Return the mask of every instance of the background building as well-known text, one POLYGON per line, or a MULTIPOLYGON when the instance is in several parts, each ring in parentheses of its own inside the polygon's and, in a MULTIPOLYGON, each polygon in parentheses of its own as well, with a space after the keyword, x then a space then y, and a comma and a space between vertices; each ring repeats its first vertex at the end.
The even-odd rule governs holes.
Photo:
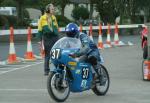
POLYGON ((17 14, 16 7, 0 7, 0 14, 3 15, 10 15, 17 16, 17 14))

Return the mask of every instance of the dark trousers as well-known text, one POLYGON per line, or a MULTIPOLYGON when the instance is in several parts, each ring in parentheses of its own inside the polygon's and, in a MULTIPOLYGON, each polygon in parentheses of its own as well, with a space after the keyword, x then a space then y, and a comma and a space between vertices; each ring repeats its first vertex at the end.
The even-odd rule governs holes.
POLYGON ((49 65, 50 55, 50 51, 52 47, 58 39, 58 36, 54 36, 54 37, 49 38, 51 39, 43 38, 44 40, 44 48, 45 54, 44 67, 44 72, 49 72, 49 65))

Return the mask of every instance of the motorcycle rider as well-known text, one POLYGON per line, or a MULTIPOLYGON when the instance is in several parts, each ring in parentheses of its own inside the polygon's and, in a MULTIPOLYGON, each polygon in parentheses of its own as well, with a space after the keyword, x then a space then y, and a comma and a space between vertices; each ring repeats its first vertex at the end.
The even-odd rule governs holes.
MULTIPOLYGON (((102 59, 101 59, 99 50, 96 44, 91 40, 87 34, 81 32, 80 34, 78 27, 75 23, 70 23, 66 26, 65 30, 66 34, 67 37, 78 38, 80 39, 82 46, 79 50, 72 54, 69 55, 74 58, 77 57, 83 56, 87 57, 85 59, 92 64, 93 67, 95 72, 98 72, 99 66, 98 64, 100 63, 102 59)), ((93 77, 96 78, 96 76, 93 77)), ((95 74, 94 72, 93 74, 95 74)))
POLYGON ((148 44, 147 40, 148 30, 147 26, 145 26, 139 25, 138 27, 140 32, 141 38, 141 46, 143 50, 143 59, 146 59, 148 56, 148 44))
POLYGON ((147 27, 144 27, 141 33, 142 35, 142 47, 144 48, 143 42, 146 40, 147 42, 147 37, 148 31, 147 27))

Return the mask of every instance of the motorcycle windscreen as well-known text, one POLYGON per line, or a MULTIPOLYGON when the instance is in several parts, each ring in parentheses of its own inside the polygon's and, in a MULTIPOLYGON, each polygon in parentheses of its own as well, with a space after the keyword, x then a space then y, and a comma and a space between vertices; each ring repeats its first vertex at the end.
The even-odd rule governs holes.
POLYGON ((67 49, 71 49, 80 48, 81 47, 81 43, 79 39, 75 38, 68 37, 64 37, 60 39, 53 45, 52 49, 56 48, 67 49))

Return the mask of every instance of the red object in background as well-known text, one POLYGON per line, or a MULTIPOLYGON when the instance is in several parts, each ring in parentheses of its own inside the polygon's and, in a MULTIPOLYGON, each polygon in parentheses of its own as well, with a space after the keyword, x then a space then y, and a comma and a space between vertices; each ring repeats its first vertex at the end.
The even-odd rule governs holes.
POLYGON ((144 63, 143 66, 143 79, 146 80, 150 80, 150 61, 149 60, 146 60, 142 63, 144 63))
POLYGON ((145 26, 141 32, 141 40, 142 38, 141 46, 143 50, 143 59, 147 59, 148 55, 148 41, 147 40, 148 30, 147 26, 146 28, 145 26))
POLYGON ((144 27, 144 28, 141 33, 142 39, 142 45, 141 43, 142 47, 143 49, 146 45, 147 47, 147 37, 148 31, 147 27, 144 27))

